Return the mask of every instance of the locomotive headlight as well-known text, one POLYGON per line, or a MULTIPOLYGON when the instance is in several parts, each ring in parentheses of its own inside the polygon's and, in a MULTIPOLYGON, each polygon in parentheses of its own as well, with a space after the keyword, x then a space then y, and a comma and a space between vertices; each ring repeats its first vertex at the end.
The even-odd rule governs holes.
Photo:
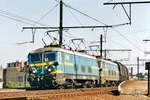
POLYGON ((34 73, 36 73, 36 70, 31 71, 34 73))
POLYGON ((47 69, 48 72, 50 72, 54 70, 55 66, 54 65, 50 65, 47 69))
POLYGON ((51 68, 48 68, 48 72, 52 71, 51 68))
POLYGON ((35 68, 32 68, 32 73, 35 73, 33 74, 37 73, 37 70, 35 68))

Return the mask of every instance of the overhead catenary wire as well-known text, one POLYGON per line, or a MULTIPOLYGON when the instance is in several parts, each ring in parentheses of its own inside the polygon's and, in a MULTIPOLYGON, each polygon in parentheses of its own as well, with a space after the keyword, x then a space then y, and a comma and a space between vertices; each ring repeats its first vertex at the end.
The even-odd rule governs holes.
MULTIPOLYGON (((17 22, 23 23, 26 24, 33 26, 35 26, 35 24, 43 26, 49 26, 39 22, 40 21, 43 19, 51 12, 59 5, 57 3, 56 5, 42 16, 40 18, 38 21, 36 21, 26 18, 23 17, 10 12, 0 9, 0 16, 3 17, 13 20, 17 22)), ((34 38, 33 40, 28 42, 16 43, 19 44, 33 43, 34 43, 34 40, 33 42, 34 38)))
MULTIPOLYGON (((93 17, 92 17, 91 16, 85 13, 82 12, 79 10, 72 7, 71 5, 69 5, 63 2, 64 6, 68 7, 69 8, 99 23, 100 23, 104 25, 107 27, 111 26, 112 27, 124 26, 124 25, 127 25, 131 23, 122 23, 123 24, 109 25, 93 17)), ((58 0, 55 0, 57 3, 60 3, 58 0)), ((78 27, 75 27, 75 28, 78 28, 78 27)), ((85 27, 82 27, 82 28, 85 28, 85 27)), ((93 27, 93 28, 96 28, 96 27, 93 27)), ((73 28, 74 28, 74 27, 73 28)), ((88 27, 89 28, 89 27, 88 27)))
POLYGON ((16 21, 19 22, 30 25, 34 26, 34 22, 35 23, 42 26, 49 26, 42 23, 40 23, 36 21, 30 19, 17 15, 13 13, 11 13, 7 11, 0 9, 0 13, 2 17, 5 17, 16 21))
MULTIPOLYGON (((129 42, 129 43, 140 51, 143 52, 143 50, 141 49, 132 42, 122 34, 117 30, 114 28, 115 27, 122 25, 126 25, 130 23, 122 23, 124 24, 120 24, 114 25, 114 27, 109 27, 111 28, 116 32, 122 37, 129 42)), ((63 2, 64 6, 65 6, 76 11, 81 14, 87 16, 89 18, 93 19, 93 20, 102 24, 108 26, 108 25, 104 23, 93 17, 89 16, 89 15, 82 12, 78 10, 63 2)), ((57 1, 59 4, 59 1, 58 0, 54 0, 57 1)))
POLYGON ((71 35, 71 37, 76 38, 78 38, 72 34, 68 31, 64 31, 69 35, 71 35))
MULTIPOLYGON (((38 23, 42 20, 55 9, 58 5, 57 3, 56 5, 49 10, 42 16, 38 19, 40 20, 35 21, 38 23)), ((35 22, 34 24, 36 24, 35 22)))
MULTIPOLYGON (((63 29, 66 28, 70 28, 68 29, 73 28, 101 28, 108 27, 106 28, 112 27, 116 27, 126 25, 130 23, 117 24, 113 25, 108 25, 97 19, 88 15, 89 14, 86 14, 74 8, 69 5, 68 5, 63 2, 64 5, 71 9, 73 9, 79 13, 82 14, 87 17, 93 19, 91 20, 95 20, 95 21, 100 23, 105 25, 103 26, 81 26, 67 27, 63 27, 63 29)), ((43 29, 56 28, 54 29, 58 28, 57 29, 60 27, 34 27, 34 29, 43 29)), ((33 27, 23 27, 23 29, 33 29, 33 27)), ((57 0, 53 0, 56 1, 59 5, 60 2, 57 0)))
POLYGON ((47 12, 45 14, 39 18, 40 19, 36 21, 20 16, 13 13, 11 13, 7 11, 0 9, 1 16, 4 17, 14 20, 25 24, 29 24, 30 25, 35 26, 35 24, 37 24, 43 26, 49 26, 39 22, 43 19, 51 12, 59 5, 57 4, 53 7, 47 12), (3 15, 2 16, 2 14, 3 14, 3 15), (7 17, 6 16, 7 14, 7 17), (13 17, 13 18, 12 19, 12 17, 13 17), (31 23, 32 24, 30 24, 30 23, 31 23))
MULTIPOLYGON (((101 23, 99 24, 103 24, 107 26, 108 26, 108 25, 102 22, 97 19, 90 16, 74 8, 69 5, 66 5, 63 1, 63 4, 67 7, 76 11, 83 15, 87 16, 87 17, 92 19, 95 20, 95 21, 101 23)), ((136 48, 138 48, 139 52, 140 51, 142 50, 138 47, 128 39, 123 35, 121 33, 116 31, 117 33, 121 34, 122 37, 124 38, 132 45, 136 48)), ((114 26, 116 27, 117 26, 129 24, 127 23, 123 23, 125 24, 120 24, 114 26)), ((58 0, 54 0, 57 1, 58 3, 58 0)), ((113 27, 110 28, 114 29, 113 27)), ((78 28, 78 27, 77 26, 77 28, 78 28)), ((81 26, 81 28, 82 28, 82 27, 81 26)), ((93 28, 94 28, 94 27, 93 26, 93 28)), ((115 30, 116 30, 117 29, 115 29, 115 30)))
POLYGON ((143 53, 143 50, 137 46, 135 45, 137 44, 135 44, 122 34, 120 33, 122 32, 120 32, 114 28, 111 28, 116 32, 127 41, 134 47, 139 51, 143 53))
POLYGON ((126 48, 126 46, 123 46, 120 42, 112 40, 111 39, 111 43, 114 43, 115 45, 118 44, 116 45, 122 47, 126 48))
POLYGON ((74 14, 73 13, 69 8, 69 11, 76 21, 81 25, 83 25, 76 15, 74 14))
MULTIPOLYGON (((80 10, 74 8, 70 5, 67 4, 63 2, 64 6, 69 8, 85 16, 93 20, 95 20, 95 21, 107 26, 108 25, 100 21, 93 17, 92 17, 89 15, 80 11, 80 10)), ((56 0, 55 1, 59 3, 59 2, 60 1, 56 0)))
POLYGON ((28 22, 26 22, 22 20, 11 17, 6 15, 0 14, 1 17, 4 17, 15 21, 18 22, 30 25, 34 26, 32 25, 35 25, 28 22))

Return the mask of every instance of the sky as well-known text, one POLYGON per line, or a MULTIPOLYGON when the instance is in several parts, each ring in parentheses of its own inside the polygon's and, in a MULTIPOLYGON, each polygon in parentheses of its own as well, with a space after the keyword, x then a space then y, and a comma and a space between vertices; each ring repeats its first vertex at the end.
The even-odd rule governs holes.
MULTIPOLYGON (((48 45, 50 38, 45 35, 46 30, 36 30, 35 43, 31 44, 18 45, 16 44, 20 42, 31 41, 32 37, 31 30, 23 30, 22 27, 35 26, 42 26, 43 24, 46 26, 59 26, 59 6, 57 0, 0 0, 0 41, 0 64, 5 67, 7 62, 12 62, 18 60, 27 60, 27 56, 29 52, 33 50, 44 46, 42 41, 42 37, 48 45), (38 21, 40 24, 36 23, 32 21, 38 21)), ((144 54, 145 51, 150 51, 149 42, 143 42, 144 39, 150 39, 150 24, 149 20, 150 16, 149 10, 150 8, 150 4, 140 4, 136 5, 132 5, 132 24, 130 25, 121 26, 107 29, 107 32, 104 32, 104 29, 70 29, 65 32, 63 37, 64 43, 70 44, 69 40, 73 38, 84 38, 87 46, 89 45, 90 41, 99 41, 100 34, 106 35, 106 41, 103 48, 108 49, 132 49, 132 52, 108 52, 107 57, 114 59, 127 59, 130 61, 123 61, 124 64, 136 64, 137 57, 140 57, 140 59, 149 59, 149 55, 144 54)), ((63 20, 64 18, 63 25, 66 26, 72 26, 93 25, 105 25, 101 23, 109 25, 125 23, 129 22, 129 21, 123 10, 119 4, 113 10, 113 6, 104 5, 102 4, 109 1, 112 2, 118 2, 119 0, 64 0, 65 4, 69 5, 74 8, 77 9, 85 14, 98 20, 99 22, 96 21, 69 8, 69 6, 64 6, 64 15, 63 20)), ((144 66, 140 66, 140 72, 144 72, 144 66)), ((140 1, 138 0, 121 0, 119 1, 140 1)), ((134 73, 136 73, 136 66, 132 66, 134 67, 134 73)), ((124 5, 128 12, 128 5, 124 5)), ((52 36, 56 35, 56 33, 52 33, 52 36)), ((142 64, 145 62, 139 62, 142 64)), ((145 1, 147 0, 142 0, 145 1)))

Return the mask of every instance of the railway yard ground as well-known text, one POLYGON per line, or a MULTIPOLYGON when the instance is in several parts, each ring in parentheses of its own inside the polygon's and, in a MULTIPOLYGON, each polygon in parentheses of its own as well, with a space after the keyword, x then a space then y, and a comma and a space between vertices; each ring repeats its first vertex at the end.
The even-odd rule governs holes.
MULTIPOLYGON (((146 96, 146 94, 141 93, 123 94, 119 94, 118 89, 118 87, 102 87, 100 88, 91 88, 73 89, 63 89, 57 90, 59 89, 53 90, 24 90, 18 89, 20 90, 14 89, 1 89, 0 92, 0 100, 150 100, 150 97, 146 96)), ((138 80, 139 83, 137 84, 140 84, 144 82, 142 80, 141 83, 138 80)), ((132 83, 132 81, 129 81, 129 83, 132 83)), ((135 82, 134 80, 133 83, 135 82)), ((145 82, 143 83, 145 84, 145 82)), ((123 86, 125 86, 124 84, 123 86)), ((139 85, 141 86, 143 85, 139 85)))

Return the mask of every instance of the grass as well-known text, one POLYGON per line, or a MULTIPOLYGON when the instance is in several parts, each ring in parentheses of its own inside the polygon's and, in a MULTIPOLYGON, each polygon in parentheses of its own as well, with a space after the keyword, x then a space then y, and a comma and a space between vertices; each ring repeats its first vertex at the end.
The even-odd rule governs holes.
POLYGON ((28 82, 26 85, 26 87, 24 83, 18 83, 20 82, 16 83, 12 82, 11 83, 7 83, 6 86, 6 88, 15 89, 22 88, 26 88, 24 87, 29 88, 30 86, 28 82))

